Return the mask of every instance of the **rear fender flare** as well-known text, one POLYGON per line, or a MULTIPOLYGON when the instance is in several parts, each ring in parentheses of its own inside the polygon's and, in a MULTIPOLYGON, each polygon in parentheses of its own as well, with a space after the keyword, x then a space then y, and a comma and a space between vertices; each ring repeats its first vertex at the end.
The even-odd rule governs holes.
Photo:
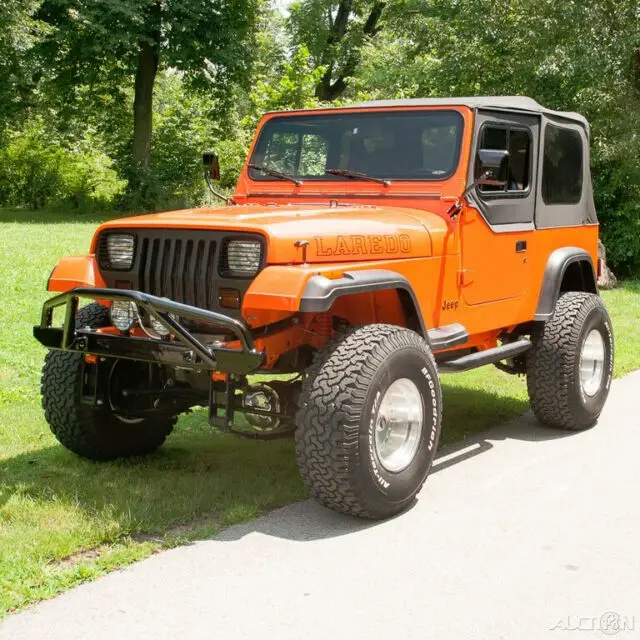
POLYGON ((591 255, 585 249, 574 247, 563 247, 552 252, 547 261, 534 320, 539 321, 546 321, 552 316, 556 303, 561 293, 563 281, 570 266, 576 264, 580 267, 583 280, 583 286, 577 290, 583 290, 590 293, 598 293, 596 276, 591 255))

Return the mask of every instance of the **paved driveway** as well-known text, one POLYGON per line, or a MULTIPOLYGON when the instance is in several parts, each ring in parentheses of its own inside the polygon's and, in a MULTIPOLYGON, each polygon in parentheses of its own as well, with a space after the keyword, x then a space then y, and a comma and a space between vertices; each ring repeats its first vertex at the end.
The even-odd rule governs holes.
POLYGON ((292 505, 246 525, 230 528, 217 538, 169 551, 9 618, 0 628, 0 640, 165 639, 338 640, 347 639, 494 640, 586 639, 615 636, 623 640, 640 637, 640 417, 640 371, 614 383, 611 397, 598 426, 585 433, 565 434, 539 428, 530 414, 441 453, 431 476, 413 509, 392 521, 374 524, 339 516, 309 502, 292 505))

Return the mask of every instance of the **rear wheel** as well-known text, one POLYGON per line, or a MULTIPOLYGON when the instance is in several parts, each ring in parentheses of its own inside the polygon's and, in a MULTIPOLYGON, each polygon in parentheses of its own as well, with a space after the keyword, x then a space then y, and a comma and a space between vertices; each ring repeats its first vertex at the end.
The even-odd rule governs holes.
MULTIPOLYGON (((119 390, 132 387, 145 381, 144 372, 148 365, 109 359, 99 365, 105 367, 107 374, 104 379, 108 401, 99 406, 82 403, 81 399, 86 373, 83 355, 71 352, 51 351, 46 355, 42 378, 42 401, 46 419, 57 440, 69 450, 83 457, 94 460, 110 460, 116 458, 149 453, 160 447, 171 432, 177 417, 160 415, 152 418, 143 418, 135 415, 135 407, 123 407, 116 404, 113 399, 120 397, 119 390)), ((80 309, 77 319, 77 326, 96 328, 107 325, 107 311, 100 305, 95 303, 80 309)))
POLYGON ((337 339, 318 355, 304 382, 297 416, 296 451, 301 475, 311 495, 324 505, 337 511, 376 519, 388 517, 405 509, 414 499, 426 479, 435 455, 440 431, 442 404, 440 387, 434 359, 425 341, 415 333, 406 329, 387 325, 370 325, 356 329, 337 339))
POLYGON ((614 343, 610 318, 602 300, 598 295, 579 292, 567 292, 558 299, 552 318, 546 322, 542 331, 534 340, 534 347, 527 355, 527 384, 533 412, 542 423, 551 427, 575 430, 582 430, 595 424, 607 399, 613 375, 614 343))

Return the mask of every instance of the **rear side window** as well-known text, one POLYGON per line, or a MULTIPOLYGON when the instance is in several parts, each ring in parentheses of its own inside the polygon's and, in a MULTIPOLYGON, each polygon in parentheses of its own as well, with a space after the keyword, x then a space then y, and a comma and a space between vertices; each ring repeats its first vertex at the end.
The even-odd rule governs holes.
POLYGON ((545 130, 543 169, 542 174, 542 198, 546 205, 563 204, 576 204, 581 200, 583 180, 583 145, 581 136, 577 131, 548 124, 545 130))
MULTIPOLYGON (((482 130, 480 148, 487 149, 507 150, 509 154, 509 162, 508 181, 505 186, 481 185, 479 190, 484 193, 493 193, 500 192, 515 193, 528 191, 530 185, 531 165, 531 136, 528 130, 509 126, 485 125, 482 130)), ((476 167, 476 176, 480 170, 476 167)))

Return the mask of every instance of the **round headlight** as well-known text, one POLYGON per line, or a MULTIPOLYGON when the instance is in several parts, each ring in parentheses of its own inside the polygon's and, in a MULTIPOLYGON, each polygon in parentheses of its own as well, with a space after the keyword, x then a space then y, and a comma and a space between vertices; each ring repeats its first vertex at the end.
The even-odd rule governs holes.
POLYGON ((107 251, 110 267, 117 270, 130 270, 133 264, 135 243, 135 236, 128 234, 109 234, 107 237, 107 251))
POLYGON ((136 320, 137 318, 137 309, 135 303, 126 301, 114 301, 111 306, 110 311, 110 316, 112 324, 118 329, 123 332, 129 330, 136 320))
POLYGON ((256 275, 260 267, 262 249, 260 241, 240 240, 233 240, 228 243, 226 254, 226 270, 233 276, 252 276, 256 275))
MULTIPOLYGON (((149 318, 151 327, 159 336, 164 337, 168 336, 170 333, 170 331, 154 317, 150 315, 149 318)), ((177 321, 179 319, 173 314, 169 314, 171 318, 177 321)))

